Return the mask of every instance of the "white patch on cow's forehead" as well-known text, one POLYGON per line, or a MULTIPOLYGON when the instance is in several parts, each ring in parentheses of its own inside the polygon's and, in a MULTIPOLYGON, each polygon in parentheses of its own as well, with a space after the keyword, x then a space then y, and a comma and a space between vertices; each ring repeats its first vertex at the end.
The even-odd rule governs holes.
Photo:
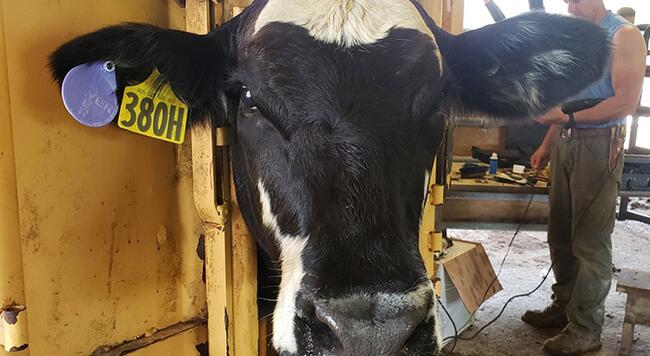
POLYGON ((413 4, 407 0, 269 0, 261 12, 255 24, 255 33, 268 24, 274 22, 291 23, 302 27, 309 31, 310 35, 318 40, 347 47, 374 43, 386 37, 392 28, 414 29, 423 33, 428 36, 435 42, 434 36, 413 4))
POLYGON ((306 237, 283 234, 277 222, 277 218, 272 212, 270 196, 261 179, 257 181, 262 209, 262 223, 273 232, 274 236, 280 247, 280 256, 282 264, 281 280, 277 303, 273 315, 273 335, 272 339, 274 347, 278 350, 293 353, 297 353, 297 343, 295 335, 294 318, 296 314, 295 300, 300 287, 304 272, 302 261, 302 253, 307 241, 306 237))

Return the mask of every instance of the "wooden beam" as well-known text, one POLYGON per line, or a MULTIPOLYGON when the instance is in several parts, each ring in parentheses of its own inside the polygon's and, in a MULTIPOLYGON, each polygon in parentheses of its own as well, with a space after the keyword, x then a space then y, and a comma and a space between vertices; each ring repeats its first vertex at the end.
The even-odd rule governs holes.
POLYGON ((423 7, 435 22, 440 25, 442 20, 443 0, 420 0, 420 2, 423 7))
POLYGON ((185 2, 186 12, 186 27, 187 31, 199 34, 207 34, 210 30, 210 0, 189 0, 185 2))
POLYGON ((464 0, 443 0, 442 12, 442 16, 441 27, 445 30, 453 34, 457 34, 461 33, 463 29, 464 11, 464 0))

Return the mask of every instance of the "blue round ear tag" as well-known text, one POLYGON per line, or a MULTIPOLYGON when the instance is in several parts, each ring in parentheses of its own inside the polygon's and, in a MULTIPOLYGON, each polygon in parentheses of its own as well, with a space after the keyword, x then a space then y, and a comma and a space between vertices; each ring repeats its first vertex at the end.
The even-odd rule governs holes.
POLYGON ((119 108, 116 95, 117 86, 116 82, 115 67, 112 62, 94 62, 94 63, 78 65, 70 70, 66 75, 62 84, 62 96, 64 104, 68 112, 81 124, 92 127, 99 127, 107 125, 115 118, 119 108))

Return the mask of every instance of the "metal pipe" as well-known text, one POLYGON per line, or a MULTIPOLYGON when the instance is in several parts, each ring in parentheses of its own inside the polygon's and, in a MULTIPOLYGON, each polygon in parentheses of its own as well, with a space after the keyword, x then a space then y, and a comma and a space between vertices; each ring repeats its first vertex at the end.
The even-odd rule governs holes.
MULTIPOLYGON (((0 85, 0 325, 2 337, 0 341, 7 352, 13 352, 25 349, 28 343, 26 306, 24 285, 17 191, 16 184, 16 173, 12 127, 11 119, 6 50, 4 31, 0 31, 0 85)), ((2 6, 0 6, 0 29, 4 28, 2 6)))

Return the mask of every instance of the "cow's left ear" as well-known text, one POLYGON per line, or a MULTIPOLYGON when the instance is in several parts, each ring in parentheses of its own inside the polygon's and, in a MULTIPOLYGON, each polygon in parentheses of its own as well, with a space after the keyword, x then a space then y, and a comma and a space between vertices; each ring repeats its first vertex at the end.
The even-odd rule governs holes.
POLYGON ((77 65, 99 61, 112 61, 115 65, 118 84, 117 94, 120 99, 125 86, 141 82, 146 79, 155 67, 161 73, 164 80, 170 82, 175 94, 189 106, 192 118, 203 118, 207 113, 216 114, 222 110, 218 98, 236 62, 235 52, 242 19, 247 14, 243 13, 207 35, 200 35, 179 31, 160 28, 151 25, 131 23, 107 27, 76 38, 60 46, 50 57, 50 66, 54 80, 61 84, 66 74, 77 65))
POLYGON ((464 113, 481 113, 492 117, 507 118, 534 117, 561 103, 601 77, 605 66, 609 63, 610 47, 605 31, 598 26, 585 20, 536 12, 522 15, 456 36, 436 29, 436 36, 449 73, 447 88, 447 106, 453 111, 464 113))

